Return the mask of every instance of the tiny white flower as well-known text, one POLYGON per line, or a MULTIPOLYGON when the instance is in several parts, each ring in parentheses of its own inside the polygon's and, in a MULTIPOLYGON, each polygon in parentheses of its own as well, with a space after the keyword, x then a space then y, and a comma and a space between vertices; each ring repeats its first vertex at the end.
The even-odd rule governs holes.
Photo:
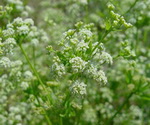
POLYGON ((78 43, 77 48, 78 51, 84 51, 84 52, 89 48, 88 43, 85 43, 83 39, 82 41, 78 43))
POLYGON ((23 23, 23 22, 22 18, 18 17, 15 19, 14 20, 12 24, 18 26, 22 25, 23 23))
POLYGON ((85 95, 86 93, 86 86, 88 85, 84 84, 84 82, 75 81, 73 84, 72 89, 74 94, 76 94, 85 95))
POLYGON ((27 82, 22 82, 21 85, 20 85, 23 90, 26 90, 29 86, 27 82))
POLYGON ((24 24, 28 25, 32 25, 30 26, 34 25, 34 21, 30 18, 28 18, 24 20, 24 24))
POLYGON ((87 62, 85 62, 85 61, 80 58, 82 57, 77 57, 70 59, 70 61, 69 61, 72 66, 73 73, 74 72, 76 73, 81 72, 85 69, 87 62))
POLYGON ((19 35, 27 35, 29 32, 29 27, 26 25, 22 25, 24 26, 17 27, 17 31, 19 35))
POLYGON ((9 58, 5 57, 2 57, 0 60, 0 66, 2 66, 6 68, 9 68, 11 65, 11 60, 10 62, 9 58))
POLYGON ((14 29, 10 28, 7 29, 2 31, 2 32, 4 36, 4 37, 8 37, 14 35, 15 33, 14 29))

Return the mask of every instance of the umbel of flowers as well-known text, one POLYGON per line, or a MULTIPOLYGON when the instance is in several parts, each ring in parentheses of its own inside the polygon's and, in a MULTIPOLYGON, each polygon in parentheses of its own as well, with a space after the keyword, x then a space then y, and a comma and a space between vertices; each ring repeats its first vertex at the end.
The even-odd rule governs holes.
POLYGON ((46 47, 53 56, 53 64, 51 68, 51 71, 57 79, 62 78, 67 75, 68 76, 69 74, 69 80, 71 80, 74 85, 72 85, 73 92, 75 93, 75 92, 82 95, 86 93, 86 77, 89 78, 99 85, 102 85, 107 83, 107 77, 106 77, 102 67, 102 64, 106 63, 111 64, 112 64, 112 57, 106 52, 104 47, 102 43, 97 42, 94 33, 92 32, 93 26, 93 24, 88 24, 84 25, 82 22, 78 22, 75 26, 75 29, 71 29, 64 33, 64 35, 63 39, 59 42, 58 47, 59 45, 59 50, 55 50, 50 46, 46 47), (85 91, 83 92, 78 92, 80 91, 85 91), (85 76, 84 78, 81 76, 85 76), (83 89, 83 90, 80 89, 84 88, 83 89))

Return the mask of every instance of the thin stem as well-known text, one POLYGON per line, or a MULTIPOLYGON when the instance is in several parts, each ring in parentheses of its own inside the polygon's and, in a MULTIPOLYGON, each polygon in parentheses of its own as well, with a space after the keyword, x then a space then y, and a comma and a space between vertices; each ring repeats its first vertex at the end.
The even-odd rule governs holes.
POLYGON ((21 44, 19 46, 22 52, 28 63, 32 71, 33 71, 41 85, 45 85, 44 84, 39 76, 38 72, 36 70, 32 65, 29 58, 23 48, 21 44))
POLYGON ((63 125, 63 120, 61 116, 60 119, 60 125, 63 125))
POLYGON ((98 46, 99 46, 103 39, 107 36, 108 32, 106 31, 105 31, 101 38, 99 42, 94 48, 92 51, 93 53, 95 51, 98 46))
POLYGON ((35 68, 35 46, 33 46, 33 65, 35 68))
MULTIPOLYGON (((95 46, 91 53, 92 54, 98 47, 102 41, 103 39, 104 41, 104 39, 108 34, 110 31, 109 29, 109 31, 105 31, 100 39, 99 43, 95 46)), ((96 53, 91 56, 93 57, 96 53)))
POLYGON ((132 91, 127 97, 123 103, 114 114, 110 119, 107 124, 108 125, 110 125, 113 120, 117 115, 117 114, 121 113, 120 112, 129 100, 133 95, 135 92, 136 91, 132 91))
MULTIPOLYGON (((33 71, 41 85, 44 87, 42 88, 46 88, 44 86, 44 84, 39 76, 38 72, 36 70, 32 65, 29 58, 23 48, 21 44, 19 44, 19 46, 23 54, 31 69, 33 71)), ((48 123, 48 125, 52 125, 52 124, 47 114, 47 113, 43 107, 44 111, 44 115, 48 123)), ((38 104, 39 103, 40 105, 40 103, 37 97, 38 104)))
POLYGON ((129 12, 130 12, 133 7, 135 6, 138 1, 139 0, 135 0, 135 1, 130 7, 124 14, 125 15, 129 12))

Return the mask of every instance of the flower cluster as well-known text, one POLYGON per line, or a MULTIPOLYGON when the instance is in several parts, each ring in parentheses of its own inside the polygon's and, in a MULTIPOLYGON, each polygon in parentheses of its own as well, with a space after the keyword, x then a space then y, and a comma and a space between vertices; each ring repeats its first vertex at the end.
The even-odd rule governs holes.
POLYGON ((27 5, 24 5, 24 2, 20 0, 6 0, 7 4, 11 5, 13 8, 13 10, 16 10, 19 14, 20 12, 22 16, 27 17, 29 14, 30 13, 33 11, 31 7, 27 5))
MULTIPOLYGON (((12 44, 15 44, 15 39, 18 40, 18 37, 23 36, 23 37, 27 36, 30 31, 30 27, 33 26, 34 23, 33 20, 28 18, 24 20, 21 18, 19 17, 13 20, 15 21, 11 22, 13 23, 7 24, 6 29, 2 31, 3 36, 5 40, 4 43, 5 44, 7 45, 8 43, 10 48, 10 43, 12 47, 12 44)), ((16 42, 18 42, 17 40, 16 42)))
POLYGON ((51 54, 54 54, 54 63, 52 67, 52 71, 60 77, 64 75, 64 74, 71 73, 72 76, 78 74, 89 76, 90 75, 92 79, 100 84, 102 83, 106 84, 107 82, 107 78, 105 75, 105 74, 101 68, 101 70, 96 67, 100 64, 102 64, 107 63, 112 64, 112 57, 106 52, 105 51, 104 46, 96 41, 95 40, 94 33, 92 33, 92 30, 93 24, 82 25, 84 24, 82 22, 78 22, 75 26, 76 26, 76 29, 71 29, 64 33, 64 39, 63 39, 59 42, 60 50, 56 51, 54 51, 52 47, 48 47, 48 51, 49 50, 51 54), (99 63, 98 65, 93 65, 98 59, 99 63))
POLYGON ((75 81, 72 86, 71 89, 73 93, 78 95, 78 94, 82 96, 85 95, 86 95, 86 87, 87 85, 82 82, 76 81, 75 81))
POLYGON ((11 60, 10 62, 9 58, 5 57, 2 57, 0 60, 0 66, 2 67, 9 68, 11 65, 11 60))
POLYGON ((101 83, 106 84, 107 82, 107 77, 106 77, 104 72, 101 70, 97 70, 92 64, 90 68, 89 66, 89 70, 88 68, 87 72, 89 75, 90 77, 91 75, 91 79, 92 78, 96 81, 101 85, 101 83))
POLYGON ((76 57, 69 60, 70 65, 71 63, 72 70, 74 73, 83 72, 84 68, 85 69, 87 62, 83 61, 80 57, 76 57))

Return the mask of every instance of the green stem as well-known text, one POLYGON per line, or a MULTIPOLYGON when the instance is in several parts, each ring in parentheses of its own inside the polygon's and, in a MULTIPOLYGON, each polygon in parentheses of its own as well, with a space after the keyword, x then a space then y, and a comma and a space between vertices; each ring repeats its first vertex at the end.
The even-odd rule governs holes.
POLYGON ((104 41, 104 39, 108 34, 110 31, 111 33, 110 29, 109 31, 105 31, 100 39, 99 43, 95 46, 91 53, 92 55, 93 53, 92 58, 96 53, 94 55, 93 52, 98 48, 98 47, 102 41, 103 39, 104 41))
POLYGON ((110 125, 113 120, 117 115, 117 114, 121 113, 120 112, 129 100, 133 95, 135 92, 136 91, 132 91, 127 97, 123 103, 114 114, 107 123, 107 125, 110 125))
POLYGON ((23 48, 22 45, 19 45, 20 48, 22 52, 28 63, 32 71, 33 71, 41 85, 45 85, 44 84, 39 76, 38 72, 36 70, 32 65, 29 58, 23 48))
MULTIPOLYGON (((32 71, 33 71, 41 85, 43 86, 43 88, 46 88, 44 87, 44 84, 39 76, 38 72, 36 70, 32 65, 28 56, 28 57, 21 44, 19 44, 19 46, 27 62, 27 61, 32 71)), ((44 109, 44 112, 45 114, 44 115, 48 123, 48 125, 52 125, 52 124, 47 114, 47 112, 45 111, 45 109, 43 108, 44 109)), ((40 102, 38 101, 40 105, 40 102)), ((37 99, 38 100, 38 99, 37 99)))
POLYGON ((135 1, 130 7, 124 14, 125 15, 130 12, 133 7, 135 6, 138 1, 139 0, 135 0, 135 1))
POLYGON ((60 117, 60 125, 63 125, 63 119, 64 118, 60 117))

